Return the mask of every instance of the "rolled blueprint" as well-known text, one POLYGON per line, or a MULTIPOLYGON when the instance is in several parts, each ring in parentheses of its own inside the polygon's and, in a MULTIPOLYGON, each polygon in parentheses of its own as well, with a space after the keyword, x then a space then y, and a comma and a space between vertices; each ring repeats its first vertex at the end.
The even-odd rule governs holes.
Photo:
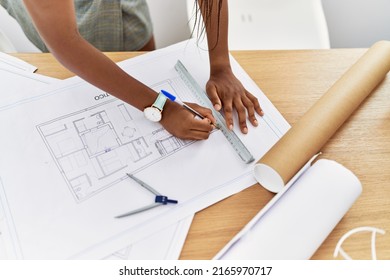
POLYGON ((276 192, 280 191, 287 182, 317 153, 363 101, 385 77, 390 70, 390 41, 381 41, 376 43, 325 93, 304 115, 258 162, 255 167, 254 172, 257 181, 264 187, 271 191, 276 192))
POLYGON ((216 255, 215 259, 233 259, 240 260, 251 259, 255 260, 266 259, 278 260, 297 259, 309 259, 316 251, 360 195, 362 190, 361 183, 353 173, 338 163, 330 160, 321 159, 302 174, 300 178, 277 194, 220 252, 216 255))

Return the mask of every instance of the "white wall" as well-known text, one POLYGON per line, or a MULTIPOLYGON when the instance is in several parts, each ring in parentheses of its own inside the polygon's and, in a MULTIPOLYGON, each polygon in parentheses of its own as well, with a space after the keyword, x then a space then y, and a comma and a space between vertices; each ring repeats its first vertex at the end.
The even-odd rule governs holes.
POLYGON ((363 47, 365 48, 370 46, 375 42, 381 40, 390 40, 390 0, 322 0, 325 14, 327 20, 330 38, 331 46, 333 48, 363 47))

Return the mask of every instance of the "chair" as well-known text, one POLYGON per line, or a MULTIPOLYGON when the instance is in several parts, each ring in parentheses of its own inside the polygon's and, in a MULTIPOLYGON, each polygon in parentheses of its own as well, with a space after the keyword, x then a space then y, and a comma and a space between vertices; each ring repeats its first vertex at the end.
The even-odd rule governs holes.
POLYGON ((13 19, 1 5, 0 7, 0 51, 1 49, 1 44, 4 48, 3 52, 41 52, 36 46, 31 43, 25 35, 21 28, 14 18, 13 19))
MULTIPOLYGON (((228 0, 229 8, 229 49, 234 50, 267 49, 325 49, 330 47, 328 30, 321 0, 228 0)), ((190 21, 190 25, 194 26, 194 0, 187 0, 187 13, 190 21)))
POLYGON ((9 53, 16 52, 16 50, 15 48, 8 38, 2 31, 0 28, 0 52, 4 52, 9 53))
POLYGON ((154 34, 157 49, 158 48, 165 47, 178 42, 191 38, 190 28, 188 28, 187 7, 187 3, 183 0, 146 0, 147 4, 148 4, 153 24, 154 34))

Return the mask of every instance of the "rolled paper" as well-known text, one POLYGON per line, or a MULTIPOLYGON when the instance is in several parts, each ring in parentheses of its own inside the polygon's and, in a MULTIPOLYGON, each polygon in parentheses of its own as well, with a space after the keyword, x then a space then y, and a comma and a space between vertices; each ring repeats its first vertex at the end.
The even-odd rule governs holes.
POLYGON ((362 191, 362 185, 356 176, 349 170, 335 161, 320 159, 307 170, 302 175, 290 188, 284 188, 282 192, 278 193, 215 257, 215 259, 232 260, 287 260, 295 259, 299 260, 310 259, 357 199, 362 191))
POLYGON ((283 187, 314 155, 318 153, 321 149, 332 136, 365 99, 379 84, 390 70, 390 41, 379 41, 369 48, 365 54, 352 66, 346 71, 343 75, 303 116, 256 164, 254 170, 254 174, 257 181, 264 187, 273 192, 279 192, 283 187))

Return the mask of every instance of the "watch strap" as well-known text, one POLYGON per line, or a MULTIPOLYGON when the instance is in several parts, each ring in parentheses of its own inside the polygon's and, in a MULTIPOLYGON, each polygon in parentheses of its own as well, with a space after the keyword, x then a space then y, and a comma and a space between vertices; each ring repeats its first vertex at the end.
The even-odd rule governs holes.
POLYGON ((161 111, 162 111, 167 99, 167 98, 164 94, 160 93, 159 93, 155 101, 152 106, 157 108, 161 111))

